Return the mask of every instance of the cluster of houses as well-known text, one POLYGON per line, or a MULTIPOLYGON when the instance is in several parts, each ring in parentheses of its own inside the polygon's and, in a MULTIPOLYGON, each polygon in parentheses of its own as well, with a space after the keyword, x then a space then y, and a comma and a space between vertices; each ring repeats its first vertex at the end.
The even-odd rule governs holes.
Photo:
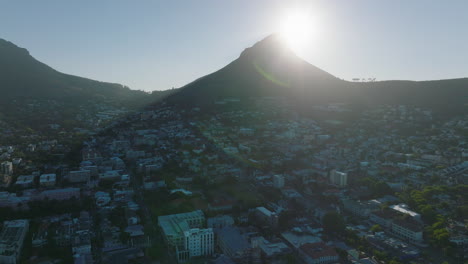
MULTIPOLYGON (((305 263, 335 263, 341 261, 356 263, 376 263, 371 250, 360 250, 342 239, 325 233, 323 219, 327 214, 336 213, 346 220, 346 228, 369 242, 373 249, 394 253, 402 261, 420 259, 422 251, 429 246, 424 230, 426 224, 420 214, 393 195, 374 197, 369 188, 358 183, 364 177, 385 183, 393 193, 433 184, 454 186, 468 183, 468 154, 466 138, 461 133, 468 128, 468 121, 458 117, 440 122, 430 110, 406 106, 380 106, 365 111, 354 120, 315 119, 300 115, 273 98, 261 98, 254 101, 258 108, 243 110, 236 106, 241 101, 233 99, 217 101, 217 106, 233 108, 208 116, 200 115, 200 108, 180 110, 165 105, 130 116, 85 140, 79 163, 42 166, 27 163, 15 154, 16 146, 0 147, 0 177, 4 188, 0 193, 0 206, 27 212, 32 202, 92 200, 92 206, 87 205, 77 214, 67 213, 25 220, 5 221, 0 236, 0 263, 14 263, 18 261, 31 222, 38 227, 32 230, 32 247, 45 247, 53 239, 59 247, 70 247, 75 263, 144 263, 148 260, 145 251, 158 243, 147 230, 157 229, 169 250, 169 258, 185 264, 196 258, 205 258, 214 263, 287 263, 287 258, 296 258, 305 263), (154 215, 152 205, 144 201, 144 194, 164 190, 190 197, 197 195, 206 205, 192 211, 169 215, 154 215), (204 184, 224 183, 233 178, 247 187, 258 202, 250 208, 241 207, 232 193, 210 196, 207 190, 193 182, 197 179, 204 179, 204 184), (377 231, 370 228, 377 225, 381 228, 377 231), (8 237, 15 232, 15 241, 8 237), (262 189, 272 193, 272 199, 262 189)), ((451 220, 447 228, 453 231, 449 241, 466 248, 468 234, 459 221, 451 220)), ((63 146, 53 139, 24 145, 22 151, 58 150, 63 146)), ((326 116, 348 115, 351 111, 342 103, 313 108, 326 116)), ((451 209, 439 213, 448 217, 448 212, 465 201, 454 201, 450 196, 439 196, 451 209)), ((102 109, 98 118, 113 120, 122 112, 102 109)))

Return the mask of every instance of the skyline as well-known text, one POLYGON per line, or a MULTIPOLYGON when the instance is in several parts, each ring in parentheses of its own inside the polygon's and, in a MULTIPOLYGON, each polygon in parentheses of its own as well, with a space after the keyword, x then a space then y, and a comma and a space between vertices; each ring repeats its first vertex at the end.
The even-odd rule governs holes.
POLYGON ((310 44, 298 55, 310 63, 342 79, 362 78, 421 80, 444 79, 468 77, 468 56, 465 45, 468 41, 468 36, 462 32, 462 25, 468 24, 468 19, 463 13, 468 4, 462 1, 451 1, 449 7, 441 1, 414 1, 410 3, 399 1, 373 3, 368 0, 350 2, 328 1, 296 1, 285 3, 281 1, 241 1, 220 3, 206 0, 201 4, 193 2, 184 3, 183 9, 171 2, 141 2, 137 5, 120 1, 62 3, 58 1, 44 1, 40 3, 4 2, 0 15, 0 37, 29 50, 32 56, 61 72, 103 81, 121 83, 133 89, 149 90, 162 90, 183 86, 200 77, 218 70, 237 58, 243 50, 270 34, 277 32, 281 21, 290 9, 299 8, 309 11, 314 21, 314 35, 310 44), (393 19, 398 13, 398 20, 393 19))

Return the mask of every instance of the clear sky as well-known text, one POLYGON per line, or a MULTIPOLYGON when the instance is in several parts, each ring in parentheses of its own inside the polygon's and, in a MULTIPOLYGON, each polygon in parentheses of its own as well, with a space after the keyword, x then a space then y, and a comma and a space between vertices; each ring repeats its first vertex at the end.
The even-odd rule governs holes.
POLYGON ((399 79, 422 80, 468 77, 468 1, 464 0, 357 0, 287 1, 265 0, 169 0, 165 1, 95 0, 66 1, 60 0, 25 1, 21 0, 0 0, 0 37, 28 49, 34 57, 60 71, 103 81, 123 83, 133 89, 150 90, 161 90, 182 86, 197 78, 219 69, 238 57, 242 50, 279 29, 279 25, 288 11, 295 7, 306 11, 313 17, 311 26, 314 34, 307 46, 299 55, 306 60, 340 78, 349 80, 355 77, 373 77, 379 80, 399 79))

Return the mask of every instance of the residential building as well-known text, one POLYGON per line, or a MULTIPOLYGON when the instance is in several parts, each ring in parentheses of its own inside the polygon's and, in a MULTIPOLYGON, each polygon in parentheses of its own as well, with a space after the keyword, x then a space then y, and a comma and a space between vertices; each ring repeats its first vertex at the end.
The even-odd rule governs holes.
POLYGON ((5 221, 2 231, 0 234, 0 263, 5 264, 16 264, 20 256, 26 234, 28 232, 29 224, 28 220, 15 220, 11 221, 5 221))
POLYGON ((108 170, 101 174, 99 174, 99 178, 100 180, 109 181, 116 181, 121 180, 122 177, 119 170, 108 170))
POLYGON ((55 185, 56 183, 56 174, 42 174, 40 177, 40 186, 45 187, 51 187, 55 185))
POLYGON ((283 255, 288 254, 292 252, 291 248, 287 246, 284 242, 271 242, 267 240, 263 237, 255 237, 251 239, 252 247, 254 248, 258 248, 262 251, 261 252, 265 259, 272 260, 282 256, 283 255))
POLYGON ((333 263, 338 262, 339 256, 335 250, 335 249, 329 246, 322 242, 316 243, 307 243, 299 247, 299 254, 302 260, 307 264, 322 264, 333 263))
POLYGON ((348 174, 344 172, 341 172, 336 170, 332 170, 330 173, 330 181, 331 183, 340 187, 344 187, 347 186, 348 178, 348 174))
POLYGON ((285 179, 283 175, 274 175, 273 178, 273 186, 276 188, 283 188, 285 184, 285 179))
POLYGON ((16 181, 16 185, 21 187, 24 188, 31 187, 33 185, 35 176, 33 175, 22 175, 18 177, 16 181))
POLYGON ((414 220, 421 221, 421 215, 409 209, 409 206, 405 204, 400 204, 396 205, 392 205, 388 207, 400 213, 408 215, 414 219, 414 220))
POLYGON ((72 198, 73 197, 78 198, 76 199, 80 198, 80 188, 65 188, 61 189, 56 189, 44 191, 40 193, 39 198, 41 199, 58 200, 67 200, 72 198))
POLYGON ((184 232, 185 242, 185 248, 188 252, 189 258, 201 256, 209 256, 213 254, 214 250, 214 234, 212 228, 203 229, 195 228, 184 232))
POLYGON ((391 227, 392 233, 405 240, 412 243, 419 243, 423 242, 423 230, 420 224, 415 221, 411 219, 404 220, 396 219, 393 222, 391 227))
POLYGON ((78 170, 76 171, 70 171, 69 173, 68 180, 72 183, 88 182, 90 180, 91 172, 88 170, 78 170))
POLYGON ((245 237, 241 234, 239 229, 235 227, 226 227, 216 231, 217 237, 217 242, 219 247, 223 253, 233 259, 238 263, 243 263, 249 258, 251 250, 251 246, 245 237))
POLYGON ((12 175, 13 173, 13 163, 9 161, 5 161, 0 164, 0 170, 1 174, 6 175, 12 175))
POLYGON ((389 210, 383 210, 381 211, 376 211, 370 214, 370 220, 375 223, 380 225, 381 227, 386 228, 391 228, 393 216, 394 218, 396 215, 397 214, 389 210))
POLYGON ((354 215, 361 217, 366 218, 370 216, 371 212, 379 210, 379 206, 375 203, 371 201, 367 201, 361 202, 363 201, 357 201, 349 199, 344 199, 346 200, 342 200, 344 208, 344 210, 349 212, 354 215))
MULTIPOLYGON (((163 235, 169 246, 173 247, 175 249, 178 262, 184 262, 190 259, 191 255, 190 248, 187 248, 187 241, 195 243, 197 235, 194 235, 192 239, 190 236, 190 231, 186 236, 185 232, 194 229, 199 229, 200 235, 204 232, 209 233, 210 231, 202 229, 205 223, 205 218, 203 212, 200 210, 191 212, 171 215, 161 216, 158 217, 158 224, 162 231, 163 235)), ((197 249, 195 245, 191 247, 194 251, 193 254, 198 254, 201 249, 197 249)), ((203 245, 204 249, 209 246, 203 245)), ((209 230, 213 230, 210 227, 209 230)))
POLYGON ((269 210, 264 207, 257 207, 255 210, 255 216, 256 216, 258 220, 264 224, 266 224, 271 227, 277 227, 278 223, 278 216, 276 213, 269 210))
POLYGON ((234 220, 231 216, 227 215, 219 215, 221 216, 212 217, 207 219, 207 227, 212 228, 222 228, 232 226, 234 225, 234 220))

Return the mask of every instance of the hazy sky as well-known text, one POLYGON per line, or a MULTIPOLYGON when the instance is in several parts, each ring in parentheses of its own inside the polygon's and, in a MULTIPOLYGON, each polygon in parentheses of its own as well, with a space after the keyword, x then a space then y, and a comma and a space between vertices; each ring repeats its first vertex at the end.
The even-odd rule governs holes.
POLYGON ((82 0, 78 1, 48 0, 34 1, 12 0, 0 0, 0 37, 28 49, 34 57, 60 71, 103 81, 123 83, 133 89, 152 90, 162 90, 181 86, 197 78, 219 69, 238 57, 242 50, 278 30, 279 25, 291 8, 307 10, 313 18, 314 36, 307 49, 299 55, 309 62, 343 79, 358 77, 374 77, 380 80, 399 79, 423 80, 468 77, 468 0, 426 0, 352 0, 297 1, 253 0, 178 0, 158 1, 82 0))

